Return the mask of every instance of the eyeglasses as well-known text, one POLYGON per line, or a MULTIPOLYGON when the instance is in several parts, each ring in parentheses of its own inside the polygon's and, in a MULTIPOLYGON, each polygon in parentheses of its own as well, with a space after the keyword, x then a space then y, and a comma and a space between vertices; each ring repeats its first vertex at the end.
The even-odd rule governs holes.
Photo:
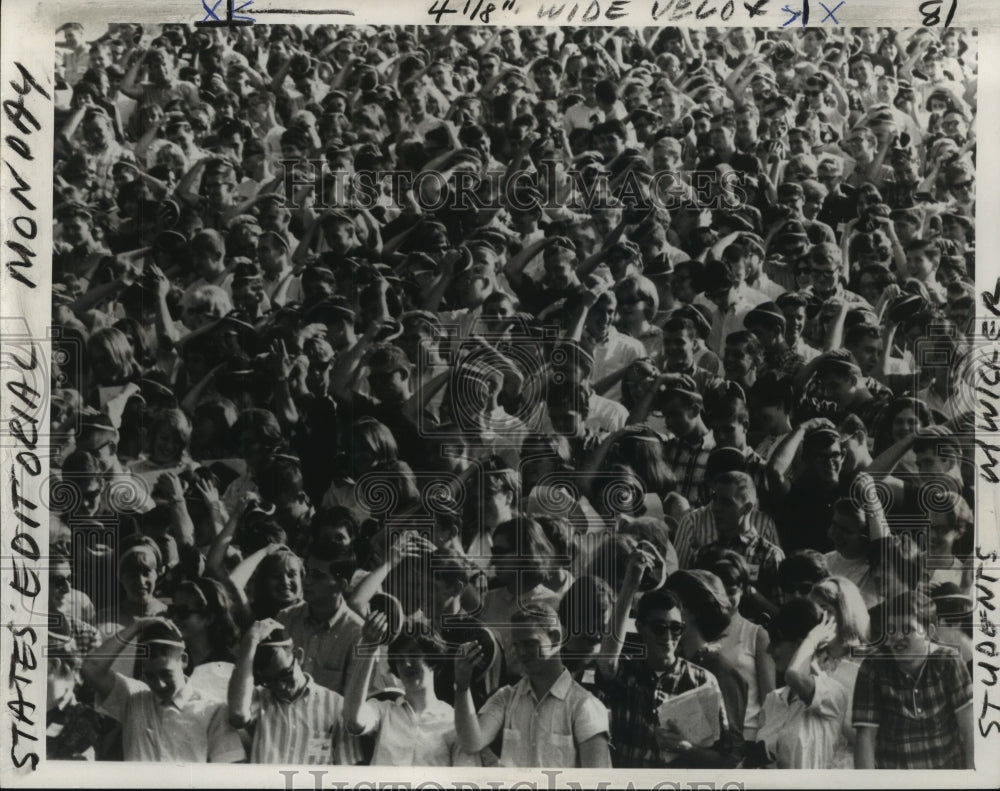
POLYGON ((813 587, 813 583, 809 582, 801 582, 797 583, 781 583, 780 587, 783 592, 788 593, 797 593, 800 595, 805 596, 809 594, 813 587))
POLYGON ((278 686, 287 686, 294 683, 295 675, 295 663, 294 663, 272 675, 267 676, 257 675, 257 680, 259 684, 269 687, 278 686))
POLYGON ((678 638, 682 635, 686 627, 686 623, 679 621, 653 621, 649 622, 642 622, 650 631, 655 636, 660 637, 669 633, 671 637, 678 638))

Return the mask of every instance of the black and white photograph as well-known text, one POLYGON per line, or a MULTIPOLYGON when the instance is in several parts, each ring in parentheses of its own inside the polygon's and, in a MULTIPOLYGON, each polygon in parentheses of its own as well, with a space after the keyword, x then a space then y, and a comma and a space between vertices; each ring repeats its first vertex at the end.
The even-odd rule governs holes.
MULTIPOLYGON (((822 25, 816 9, 812 25, 712 27, 479 25, 460 15, 420 26, 302 15, 292 25, 61 21, 52 28, 51 145, 51 257, 47 457, 39 501, 47 509, 37 654, 48 682, 36 711, 44 762, 221 763, 321 768, 442 767, 518 769, 705 770, 755 783, 753 770, 975 769, 983 721, 972 678, 986 652, 977 642, 976 527, 980 296, 976 283, 977 135, 980 32, 975 27, 822 25)), ((32 82, 12 71, 28 110, 32 82)), ((49 183, 34 183, 31 198, 44 207, 49 183)), ((9 277, 31 278, 30 268, 5 262, 9 277)), ((15 407, 31 397, 24 389, 3 394, 15 407)))

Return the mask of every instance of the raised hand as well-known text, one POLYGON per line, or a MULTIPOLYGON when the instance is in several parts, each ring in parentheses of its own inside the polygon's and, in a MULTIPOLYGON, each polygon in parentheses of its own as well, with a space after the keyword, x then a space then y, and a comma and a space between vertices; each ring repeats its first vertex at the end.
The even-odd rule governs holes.
POLYGON ((474 641, 462 645, 455 657, 455 669, 454 673, 455 683, 459 691, 468 689, 477 670, 484 662, 482 647, 474 641))
POLYGON ((378 645, 384 643, 389 631, 388 619, 384 612, 372 612, 366 619, 362 628, 362 642, 365 644, 373 644, 378 645))

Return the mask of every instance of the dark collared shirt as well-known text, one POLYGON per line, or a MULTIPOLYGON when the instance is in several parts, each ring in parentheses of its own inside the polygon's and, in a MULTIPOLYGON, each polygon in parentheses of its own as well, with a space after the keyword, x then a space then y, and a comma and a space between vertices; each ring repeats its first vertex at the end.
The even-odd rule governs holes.
POLYGON ((882 653, 865 658, 858 673, 853 700, 853 723, 855 727, 878 726, 875 749, 876 767, 882 769, 964 769, 956 711, 972 703, 972 684, 966 665, 955 650, 947 646, 934 646, 916 676, 907 675, 893 656, 882 653))
MULTIPOLYGON (((615 768, 661 768, 683 759, 676 754, 661 750, 656 741, 655 731, 659 726, 657 710, 662 703, 669 698, 708 684, 719 690, 718 681, 710 672, 699 666, 678 657, 673 666, 661 674, 653 670, 645 660, 622 657, 619 663, 617 675, 610 680, 597 673, 597 683, 601 698, 609 708, 611 720, 612 760, 615 768)), ((729 724, 720 689, 720 741, 714 748, 728 753, 729 724)))

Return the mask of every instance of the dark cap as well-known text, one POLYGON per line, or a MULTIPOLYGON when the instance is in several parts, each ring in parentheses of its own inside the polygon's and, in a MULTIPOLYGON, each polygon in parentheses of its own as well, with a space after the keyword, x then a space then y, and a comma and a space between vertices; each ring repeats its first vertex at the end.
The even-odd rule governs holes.
POLYGON ((768 327, 785 326, 786 320, 784 315, 774 302, 769 301, 760 304, 755 307, 746 315, 744 323, 748 328, 754 324, 758 324, 768 327))

